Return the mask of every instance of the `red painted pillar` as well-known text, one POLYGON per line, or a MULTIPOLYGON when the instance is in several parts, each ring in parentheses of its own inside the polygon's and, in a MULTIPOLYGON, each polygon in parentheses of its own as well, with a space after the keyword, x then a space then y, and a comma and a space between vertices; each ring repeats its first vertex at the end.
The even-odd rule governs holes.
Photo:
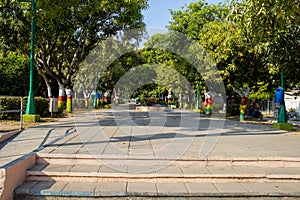
POLYGON ((48 87, 47 90, 48 94, 48 98, 51 99, 52 97, 52 92, 51 87, 48 87))
POLYGON ((105 92, 104 95, 104 103, 108 103, 109 99, 109 92, 105 92))

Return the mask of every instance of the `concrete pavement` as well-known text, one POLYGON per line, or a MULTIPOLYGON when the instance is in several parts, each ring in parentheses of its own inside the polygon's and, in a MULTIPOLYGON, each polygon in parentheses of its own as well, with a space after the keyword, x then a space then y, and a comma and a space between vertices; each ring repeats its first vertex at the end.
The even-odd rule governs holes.
POLYGON ((29 158, 32 160, 23 171, 23 178, 18 182, 22 182, 31 174, 32 180, 27 178, 27 182, 17 189, 18 197, 26 191, 31 195, 53 195, 57 194, 69 196, 79 195, 86 196, 132 197, 136 196, 143 197, 205 197, 209 196, 214 197, 278 196, 300 197, 300 155, 300 135, 294 132, 289 132, 273 129, 271 125, 249 124, 224 119, 220 116, 208 118, 195 113, 185 112, 138 112, 122 110, 101 110, 75 116, 75 117, 27 129, 13 138, 1 144, 0 161, 3 170, 2 181, 2 199, 10 198, 15 186, 9 190, 5 185, 8 178, 8 169, 29 158), (53 181, 40 181, 49 178, 53 181), (32 168, 36 161, 39 164, 32 168), (240 181, 241 174, 245 178, 240 181), (28 167, 32 169, 25 173, 28 167), (118 181, 112 179, 118 177, 118 181))

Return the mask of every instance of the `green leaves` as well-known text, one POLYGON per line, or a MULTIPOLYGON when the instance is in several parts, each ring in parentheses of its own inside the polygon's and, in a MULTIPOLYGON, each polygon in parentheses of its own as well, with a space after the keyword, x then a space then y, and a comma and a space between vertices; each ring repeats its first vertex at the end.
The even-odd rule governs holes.
POLYGON ((29 62, 28 58, 25 57, 21 55, 17 55, 16 53, 8 53, 8 55, 2 56, 4 57, 0 56, 0 77, 1 83, 0 90, 0 94, 9 95, 23 96, 26 95, 25 92, 28 88, 29 74, 29 62))
MULTIPOLYGON (((121 0, 114 1, 102 0, 90 0, 86 1, 82 0, 41 0, 36 2, 36 17, 37 25, 36 30, 35 51, 36 61, 35 65, 45 79, 55 79, 59 85, 68 86, 72 86, 72 78, 77 72, 79 64, 83 61, 89 53, 98 43, 106 37, 109 37, 130 28, 143 27, 141 11, 147 7, 147 0, 133 0, 129 1, 121 0)), ((20 5, 15 1, 10 1, 0 0, 0 10, 6 11, 0 14, 0 41, 3 47, 12 51, 19 49, 25 54, 29 54, 31 15, 30 2, 22 3, 20 5)))
POLYGON ((191 3, 185 10, 171 11, 172 19, 169 28, 172 30, 178 31, 186 34, 191 38, 195 39, 199 39, 199 30, 201 30, 206 23, 214 21, 223 21, 225 20, 228 13, 228 10, 226 6, 221 4, 213 5, 209 5, 203 1, 201 0, 195 3, 191 3))

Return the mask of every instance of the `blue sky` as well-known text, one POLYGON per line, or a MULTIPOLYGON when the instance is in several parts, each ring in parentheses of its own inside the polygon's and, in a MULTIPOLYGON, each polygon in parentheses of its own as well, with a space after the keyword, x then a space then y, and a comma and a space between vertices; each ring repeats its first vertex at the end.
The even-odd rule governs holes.
MULTIPOLYGON (((149 7, 147 10, 143 12, 144 16, 144 20, 148 28, 163 28, 170 23, 167 23, 171 20, 171 16, 169 10, 169 9, 176 10, 181 9, 181 7, 189 4, 192 2, 196 2, 199 0, 150 0, 148 1, 149 7)), ((206 0, 205 2, 209 3, 210 4, 215 4, 219 2, 224 2, 221 0, 206 0)))

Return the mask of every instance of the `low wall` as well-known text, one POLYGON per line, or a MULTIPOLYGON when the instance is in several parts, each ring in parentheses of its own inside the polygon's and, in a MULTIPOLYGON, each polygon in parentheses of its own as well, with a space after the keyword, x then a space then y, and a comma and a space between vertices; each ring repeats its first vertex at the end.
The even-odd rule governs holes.
POLYGON ((11 165, 12 166, 8 166, 5 168, 1 168, 0 171, 0 194, 1 200, 13 200, 13 197, 15 188, 24 182, 26 178, 26 175, 27 169, 35 165, 36 157, 35 153, 34 154, 30 156, 11 165))

